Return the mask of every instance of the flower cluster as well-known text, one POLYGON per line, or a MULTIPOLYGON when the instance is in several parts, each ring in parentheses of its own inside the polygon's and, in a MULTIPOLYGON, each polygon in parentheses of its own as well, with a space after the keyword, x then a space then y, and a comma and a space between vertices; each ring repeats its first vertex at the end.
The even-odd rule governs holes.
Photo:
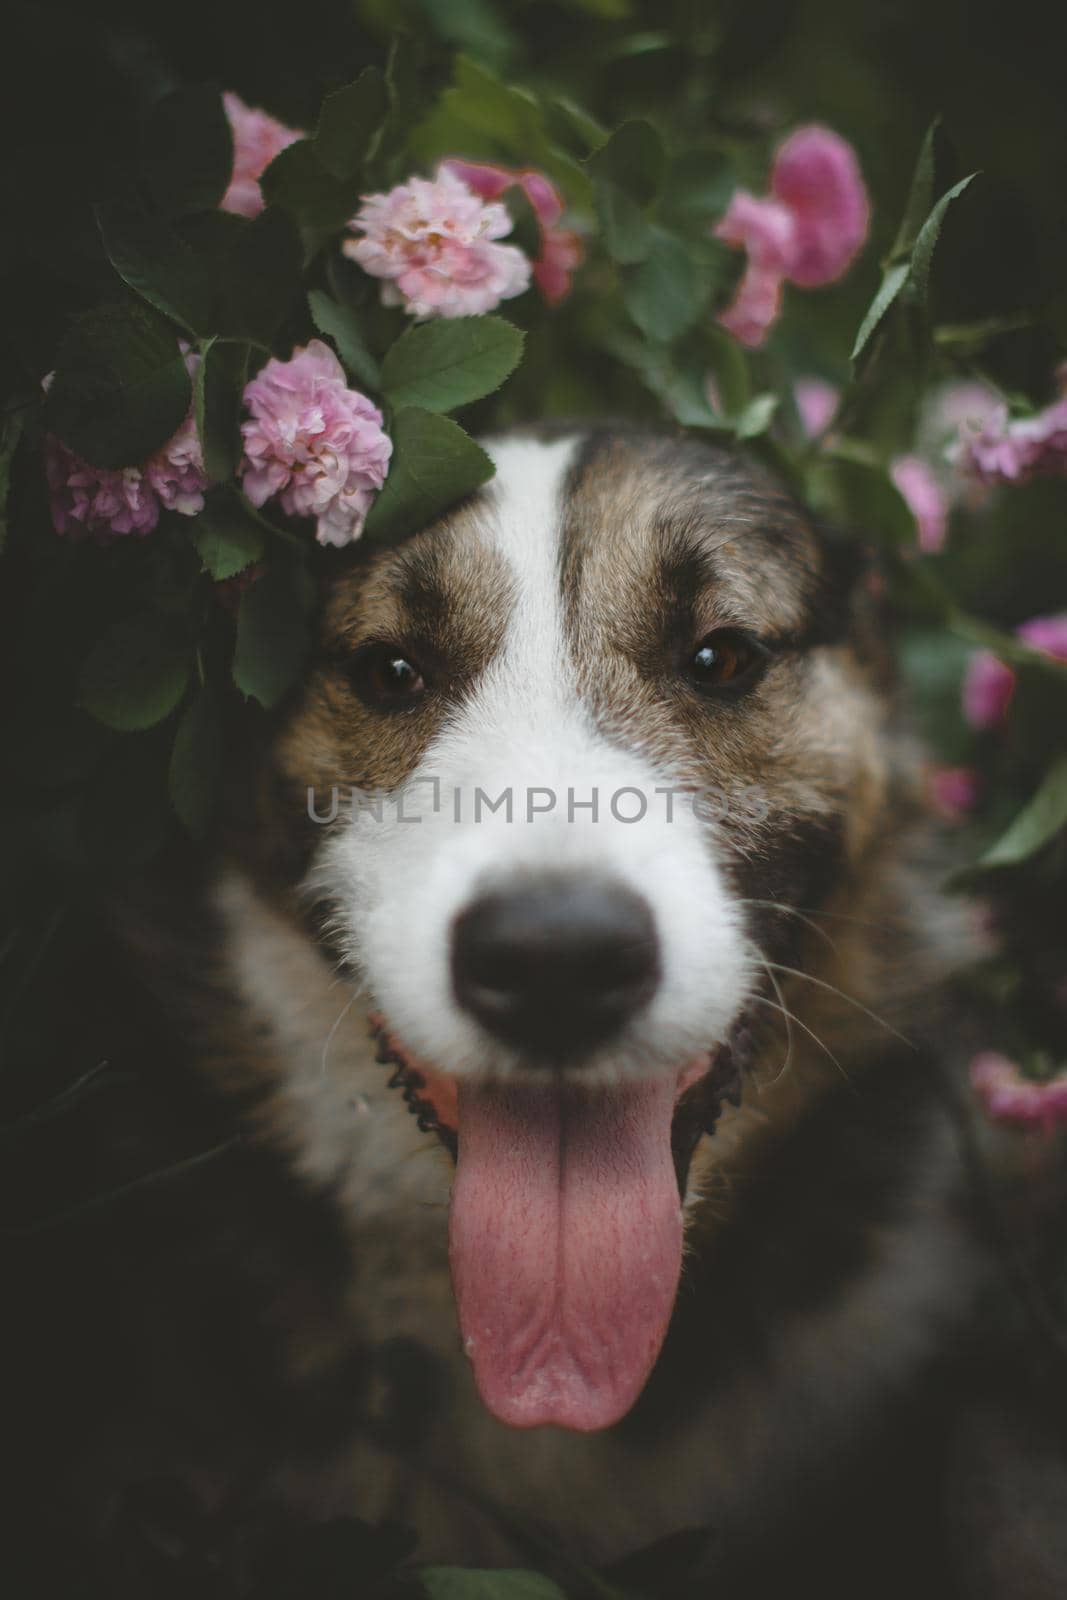
POLYGON ((540 251, 532 266, 534 280, 548 305, 557 305, 570 291, 572 274, 585 258, 582 243, 577 233, 559 226, 564 209, 562 198, 554 186, 542 173, 528 169, 514 171, 490 165, 447 160, 443 167, 486 201, 498 201, 511 187, 520 186, 531 205, 540 227, 540 251))
POLYGON ((324 343, 315 339, 285 362, 271 358, 245 389, 244 399, 251 416, 242 426, 245 454, 241 469, 244 492, 255 507, 276 495, 288 515, 315 517, 317 539, 324 545, 342 546, 358 538, 375 495, 384 483, 393 446, 382 426, 382 414, 367 397, 348 388, 340 362, 324 343))
POLYGON ((998 1052, 986 1051, 975 1056, 970 1065, 971 1086, 981 1107, 990 1120, 1026 1131, 1047 1131, 1067 1126, 1067 1072, 1062 1072, 1044 1081, 1026 1077, 1015 1063, 998 1052))
POLYGON ((854 150, 844 139, 826 128, 814 125, 798 129, 780 145, 772 165, 769 195, 759 198, 742 189, 736 191, 724 216, 712 232, 726 243, 747 250, 747 264, 734 299, 718 319, 745 346, 760 347, 779 312, 785 281, 807 289, 831 284, 843 275, 866 239, 869 222, 869 201, 854 150))
MULTIPOLYGON (((207 480, 194 418, 191 411, 173 437, 141 464, 115 470, 96 467, 79 457, 54 435, 47 435, 44 442, 44 461, 53 525, 58 533, 80 539, 92 536, 100 542, 131 534, 143 536, 154 531, 163 508, 191 517, 203 509, 207 480)), ((185 361, 192 377, 200 358, 188 353, 185 361)))
POLYGON ((250 218, 257 216, 265 207, 258 179, 274 159, 286 148, 304 137, 303 133, 290 129, 260 109, 250 107, 235 93, 228 91, 222 97, 233 140, 234 157, 231 181, 220 204, 221 209, 250 218))
POLYGON ((485 201, 444 163, 432 180, 415 177, 386 193, 368 196, 349 226, 363 237, 347 240, 341 248, 370 275, 382 280, 382 304, 401 305, 408 314, 419 319, 435 316, 451 318, 483 314, 526 290, 531 276, 531 263, 518 247, 496 242, 512 231, 512 220, 504 204, 485 201))
POLYGON ((953 458, 961 470, 982 484, 1017 483, 1041 476, 1067 476, 1067 395, 1030 418, 1009 421, 1007 406, 1001 405, 976 422, 965 421, 953 451, 953 458))
MULTIPOLYGON (((962 704, 965 719, 974 729, 985 729, 997 725, 1005 717, 1016 687, 1016 675, 1013 669, 987 649, 972 653, 967 666, 962 691, 962 704)), ((1016 629, 1017 636, 1025 643, 1055 660, 1067 663, 1067 613, 1030 619, 1016 629)))

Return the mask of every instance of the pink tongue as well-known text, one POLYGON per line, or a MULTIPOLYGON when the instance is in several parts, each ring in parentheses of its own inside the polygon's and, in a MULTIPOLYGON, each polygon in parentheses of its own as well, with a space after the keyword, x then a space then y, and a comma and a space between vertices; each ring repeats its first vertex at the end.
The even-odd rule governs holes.
POLYGON ((552 1423, 586 1431, 607 1427, 622 1417, 636 1400, 660 1349, 672 1309, 681 1268, 682 1218, 669 1138, 677 1085, 666 1083, 600 1090, 459 1085, 459 1158, 450 1211, 450 1262, 462 1333, 483 1401, 500 1420, 520 1428, 552 1423))

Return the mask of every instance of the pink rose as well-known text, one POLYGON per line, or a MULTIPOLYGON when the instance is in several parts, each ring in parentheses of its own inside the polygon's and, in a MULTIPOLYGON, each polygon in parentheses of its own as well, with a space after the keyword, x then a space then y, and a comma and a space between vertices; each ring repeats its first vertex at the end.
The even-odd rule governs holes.
POLYGON ((281 151, 305 136, 289 128, 259 109, 249 107, 232 90, 223 94, 223 103, 233 136, 234 158, 231 182, 220 204, 221 209, 251 218, 257 216, 265 207, 258 179, 281 151))
POLYGON ((919 549, 924 553, 935 553, 943 547, 947 531, 949 508, 948 498, 930 466, 919 455, 907 454, 898 457, 893 461, 890 471, 893 482, 911 511, 916 523, 919 549))
POLYGON ((1023 482, 1036 477, 1067 475, 1067 397, 1063 397, 1030 418, 1010 421, 1006 405, 1001 404, 987 411, 983 418, 964 420, 950 455, 960 470, 983 484, 1023 482))
POLYGON ((522 188, 536 215, 541 231, 541 251, 533 266, 533 276, 544 299, 550 305, 557 305, 570 291, 572 274, 584 259, 584 249, 580 237, 574 232, 557 226, 564 209, 562 197, 543 173, 528 169, 514 170, 451 159, 443 163, 443 169, 449 171, 485 200, 496 201, 510 188, 517 185, 522 188))
POLYGON ((275 495, 288 515, 316 517, 316 537, 321 544, 343 546, 359 537, 375 495, 385 481, 393 444, 382 428, 382 414, 367 397, 348 388, 341 364, 325 344, 315 339, 284 362, 272 358, 246 387, 243 398, 252 418, 241 425, 246 450, 241 470, 244 493, 258 507, 275 495))
POLYGON ((732 302, 718 320, 744 344, 758 348, 777 315, 785 280, 807 289, 832 283, 843 275, 866 239, 869 223, 869 203, 856 156, 850 145, 829 129, 814 125, 798 129, 779 146, 772 166, 769 195, 759 199, 746 190, 736 190, 724 215, 713 231, 728 244, 747 250, 748 263, 732 302))
MULTIPOLYGON (((45 435, 44 459, 52 519, 56 532, 77 539, 92 537, 102 544, 129 534, 145 535, 156 529, 161 507, 190 517, 202 510, 207 482, 195 420, 191 411, 173 437, 142 464, 114 470, 96 467, 78 457, 55 435, 45 435)), ((188 372, 193 378, 200 358, 182 346, 188 372)), ((49 374, 42 384, 47 391, 53 376, 49 374)))
POLYGON ((972 1088, 985 1114, 993 1121, 1031 1132, 1049 1131, 1067 1125, 1067 1072, 1061 1072, 1044 1082, 1025 1077, 1014 1062, 997 1052, 988 1051, 977 1054, 970 1064, 969 1072, 972 1088))
MULTIPOLYGON (((1003 721, 1015 689, 1016 675, 1011 668, 988 650, 979 650, 972 654, 967 664, 962 691, 962 703, 965 719, 975 729, 984 729, 1003 721)), ((1015 630, 1017 636, 1032 647, 1059 661, 1067 662, 1067 613, 1030 619, 1015 630)))
POLYGON ((835 385, 816 377, 803 377, 795 381, 793 388, 794 398, 804 431, 809 439, 814 439, 824 432, 836 412, 840 397, 840 391, 835 385))
POLYGON ((47 435, 44 442, 44 458, 53 526, 58 534, 70 536, 77 540, 92 536, 102 543, 127 534, 145 535, 152 532, 158 523, 160 508, 159 500, 139 467, 112 470, 95 467, 75 455, 55 435, 47 435))
POLYGON ((936 765, 927 769, 925 786, 928 802, 932 810, 948 821, 959 822, 973 811, 978 795, 978 778, 973 768, 936 765))
POLYGON ((433 180, 414 178, 384 194, 369 195, 349 226, 363 237, 344 242, 343 251, 371 275, 383 280, 381 296, 384 305, 402 305, 408 314, 420 319, 436 315, 448 318, 477 315, 493 310, 501 301, 523 293, 529 283, 532 266, 519 248, 494 242, 511 232, 512 222, 505 205, 486 202, 443 164, 433 180))

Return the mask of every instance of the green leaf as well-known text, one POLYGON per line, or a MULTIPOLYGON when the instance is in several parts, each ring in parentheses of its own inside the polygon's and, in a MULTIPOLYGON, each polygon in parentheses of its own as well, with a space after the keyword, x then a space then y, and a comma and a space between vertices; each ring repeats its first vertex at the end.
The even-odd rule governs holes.
POLYGON ((323 290, 315 289, 308 294, 309 311, 316 328, 332 341, 347 372, 361 384, 376 394, 381 389, 381 373, 379 365, 366 345, 358 320, 352 311, 335 300, 323 290))
POLYGON ((233 159, 232 135, 219 90, 205 84, 177 90, 157 102, 147 117, 142 148, 142 169, 157 210, 170 217, 216 209, 232 177, 233 159))
POLYGON ((937 150, 942 119, 938 115, 931 124, 924 138, 916 165, 904 214, 888 260, 895 261, 910 254, 921 228, 933 205, 936 180, 937 150))
POLYGON ((175 333, 161 317, 141 302, 131 299, 121 304, 105 304, 75 319, 61 343, 54 378, 45 406, 46 425, 72 450, 97 466, 112 469, 139 464, 174 435, 189 410, 192 388, 175 333))
POLYGON ((392 434, 394 451, 387 481, 372 506, 365 528, 366 539, 390 544, 423 528, 490 478, 494 470, 488 455, 453 421, 423 409, 406 408, 396 413, 392 434))
POLYGON ((239 690, 268 709, 274 706, 297 680, 309 646, 309 636, 299 572, 291 561, 278 560, 244 591, 239 608, 233 668, 234 681, 239 690))
POLYGON ((881 463, 825 452, 812 462, 807 475, 807 493, 815 507, 844 531, 857 533, 886 546, 907 548, 913 544, 915 535, 914 516, 881 463))
POLYGON ((314 145, 316 158, 324 170, 339 181, 361 176, 368 156, 372 154, 377 136, 388 109, 389 99, 385 79, 376 67, 367 67, 354 82, 328 95, 322 103, 314 145))
POLYGON ((1015 865, 1031 858, 1053 840, 1067 825, 1067 756, 1061 756, 1047 774, 1039 789, 999 839, 980 859, 977 865, 981 869, 1015 865))
POLYGON ((925 305, 928 293, 929 280, 934 254, 946 213, 951 203, 963 193, 977 174, 972 173, 951 187, 939 200, 921 227, 912 252, 905 292, 906 297, 913 303, 925 305))
POLYGON ((514 55, 517 45, 516 36, 487 0, 419 0, 419 7, 441 40, 471 53, 480 60, 496 67, 502 66, 514 55))
POLYGON ((197 336, 206 332, 211 326, 216 286, 208 265, 174 227, 163 218, 134 215, 121 206, 97 206, 96 219, 106 254, 120 277, 150 304, 197 336))
POLYGON ((194 522, 194 543, 204 568, 215 581, 226 581, 262 558, 264 547, 263 531, 232 492, 210 493, 204 508, 194 522))
POLYGON ((778 407, 781 396, 770 393, 765 393, 755 397, 734 419, 734 428, 737 439, 743 441, 756 438, 767 431, 778 407))
POLYGON ((658 197, 665 166, 665 153, 660 135, 649 122, 637 119, 625 122, 617 128, 603 145, 588 158, 587 167, 595 182, 608 183, 620 190, 639 206, 647 206, 658 197))
POLYGON ((418 1577, 430 1600, 567 1600, 564 1592, 554 1581, 539 1573, 518 1569, 473 1569, 442 1566, 420 1568, 418 1577))
POLYGON ((104 725, 124 733, 151 728, 168 716, 183 696, 189 675, 189 644, 169 619, 144 612, 115 625, 96 643, 82 667, 78 688, 78 703, 104 725))
POLYGON ((236 475, 242 452, 240 425, 243 395, 247 374, 249 347, 242 343, 232 344, 210 339, 201 349, 201 357, 194 379, 194 413, 206 471, 211 482, 225 482, 236 475))
POLYGON ((632 265, 644 260, 652 246, 653 238, 652 230, 641 207, 616 185, 607 181, 596 181, 594 185, 594 203, 607 254, 620 265, 632 265))
POLYGON ((439 320, 411 327, 399 337, 384 357, 381 374, 382 390, 395 409, 416 406, 432 412, 447 412, 494 392, 517 366, 522 354, 524 335, 507 321, 494 316, 439 320))
POLYGON ((887 312, 901 291, 908 276, 909 264, 906 260, 891 267, 885 272, 879 288, 859 327, 851 354, 851 360, 855 366, 859 362, 887 312))
POLYGON ((679 238, 659 228, 652 230, 651 248, 644 260, 627 269, 623 275, 623 297, 631 317, 646 336, 655 342, 668 343, 693 326, 702 311, 711 286, 703 276, 688 248, 679 238))
POLYGON ((222 736, 219 715, 212 693, 205 685, 196 692, 183 713, 176 731, 168 769, 168 789, 174 812, 193 838, 200 838, 206 830, 216 800, 222 753, 222 736))
POLYGON ((234 233, 220 270, 223 275, 215 330, 219 334, 269 345, 279 325, 293 308, 302 291, 300 239, 291 218, 279 209, 269 207, 234 233))
POLYGON ((363 187, 359 175, 340 180, 324 168, 316 155, 314 141, 305 139, 288 147, 280 153, 262 175, 260 185, 269 204, 288 213, 298 224, 304 248, 305 258, 309 260, 335 235, 342 230, 358 208, 363 187))

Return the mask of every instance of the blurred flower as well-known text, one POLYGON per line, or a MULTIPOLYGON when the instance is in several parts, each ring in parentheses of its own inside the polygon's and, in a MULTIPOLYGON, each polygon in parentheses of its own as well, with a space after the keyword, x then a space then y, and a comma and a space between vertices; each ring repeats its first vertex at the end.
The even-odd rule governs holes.
POLYGON ((150 486, 166 509, 176 511, 183 515, 194 515, 203 509, 205 489, 207 485, 200 442, 194 419, 191 413, 174 436, 163 449, 153 454, 145 464, 144 472, 150 486))
POLYGON ((1012 669, 989 651, 984 649, 972 653, 967 663, 962 690, 962 708, 965 719, 974 729, 985 729, 999 723, 1005 715, 1015 688, 1015 675, 1012 669))
MULTIPOLYGON (((145 535, 157 526, 161 507, 189 516, 202 511, 207 482, 197 430, 191 411, 172 438, 142 464, 115 470, 96 467, 80 458, 55 435, 45 435, 44 458, 52 519, 56 532, 78 539, 92 536, 101 542, 130 534, 145 535)), ((181 344, 189 376, 194 377, 200 357, 181 344)), ((46 392, 53 381, 51 372, 42 382, 46 392)))
POLYGON ((257 216, 265 207, 258 179, 281 151, 304 137, 303 133, 290 129, 258 108, 251 108, 232 91, 223 93, 223 102, 233 137, 234 158, 231 182, 220 204, 221 209, 251 218, 257 216))
POLYGON ((971 1060, 969 1071, 972 1088, 985 1113, 991 1120, 1030 1131, 1044 1131, 1067 1125, 1067 1072, 1062 1072, 1045 1081, 1026 1078, 1016 1064, 1001 1054, 990 1051, 980 1053, 971 1060))
MULTIPOLYGON (((1016 680, 1014 671, 989 650, 982 649, 971 654, 967 665, 962 690, 962 705, 965 718, 973 728, 982 729, 995 725, 1003 719, 1014 692, 1016 680)), ((1030 619, 1015 630, 1017 636, 1035 649, 1043 652, 1055 659, 1067 663, 1067 613, 1030 619)))
POLYGON ((95 467, 74 454, 55 435, 47 435, 44 442, 44 457, 53 526, 57 533, 79 539, 92 536, 104 542, 115 536, 150 533, 158 523, 160 503, 139 466, 113 470, 95 467))
POLYGON ((999 397, 990 386, 975 380, 954 380, 938 386, 930 393, 922 405, 917 438, 917 449, 924 458, 931 461, 944 461, 946 451, 962 429, 978 430, 994 418, 1003 407, 999 397))
POLYGON ((538 220, 541 236, 540 254, 532 265, 533 276, 544 299, 550 305, 557 305, 570 291, 572 274, 585 257, 582 242, 576 232, 558 227, 564 208, 562 197, 544 174, 531 170, 511 170, 486 164, 476 164, 454 159, 443 162, 443 169, 454 175, 485 200, 498 201, 509 188, 517 185, 522 188, 538 220))
POLYGON ((814 288, 834 282, 846 272, 865 241, 869 224, 869 202, 856 154, 846 140, 825 127, 814 125, 797 129, 779 148, 771 171, 771 191, 774 198, 784 204, 794 219, 794 241, 786 274, 791 282, 801 287, 814 288))
POLYGON ((532 268, 519 248, 492 242, 512 232, 512 219, 503 203, 486 203, 443 164, 433 180, 414 178, 384 194, 368 196, 349 226, 362 232, 363 238, 345 241, 342 250, 371 275, 383 279, 382 302, 387 305, 402 304, 407 313, 420 319, 436 315, 448 318, 483 314, 527 289, 532 268))
POLYGON ((964 419, 950 457, 961 471, 984 484, 1025 481, 1034 477, 1067 475, 1067 395, 1029 418, 1010 421, 1007 406, 999 404, 980 419, 964 419))
POLYGON ((840 390, 828 381, 815 377, 803 377, 796 380, 793 387, 794 398, 804 432, 810 440, 822 434, 834 416, 840 397, 840 390))
POLYGON ((316 517, 316 536, 321 544, 342 546, 358 538, 375 495, 385 481, 393 445, 382 429, 382 414, 364 394, 348 389, 340 362, 322 341, 313 340, 285 362, 271 358, 244 390, 244 400, 252 418, 241 425, 246 454, 241 467, 243 487, 250 502, 257 507, 276 494, 288 515, 316 517))
POLYGON ((948 524, 949 500, 936 475, 927 462, 917 455, 905 454, 894 459, 889 470, 893 482, 911 511, 916 523, 919 549, 926 554, 938 552, 944 544, 948 524))
POLYGON ((947 820, 955 822, 962 820, 974 809, 978 793, 978 776, 974 769, 962 766, 931 765, 926 771, 925 780, 927 799, 931 809, 947 820))
POLYGON ((748 263, 732 303, 718 319, 741 342, 753 348, 761 345, 779 310, 784 281, 811 289, 834 282, 844 274, 866 239, 869 222, 869 202, 855 153, 848 143, 830 130, 813 124, 796 130, 779 147, 772 166, 769 195, 759 199, 746 190, 737 190, 713 233, 728 244, 747 250, 748 263))

